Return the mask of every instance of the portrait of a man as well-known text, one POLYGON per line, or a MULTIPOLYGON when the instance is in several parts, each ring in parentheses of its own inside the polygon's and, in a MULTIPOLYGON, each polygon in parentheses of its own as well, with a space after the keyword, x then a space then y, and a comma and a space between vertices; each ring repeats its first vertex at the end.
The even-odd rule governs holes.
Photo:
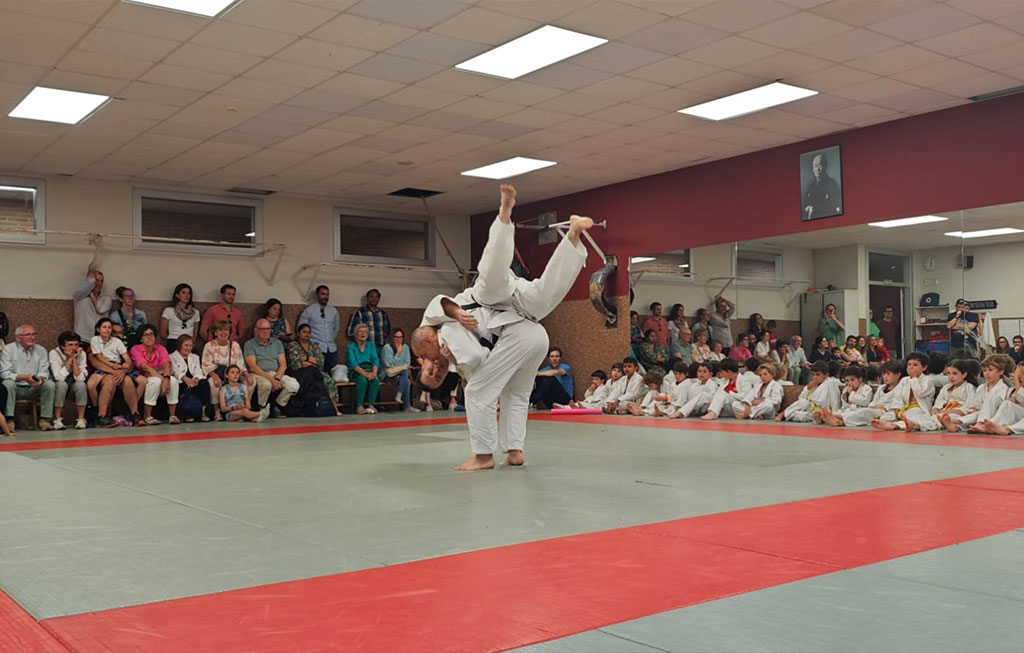
POLYGON ((827 148, 800 154, 801 194, 802 220, 806 221, 815 219, 843 215, 843 207, 840 150, 839 145, 827 148))

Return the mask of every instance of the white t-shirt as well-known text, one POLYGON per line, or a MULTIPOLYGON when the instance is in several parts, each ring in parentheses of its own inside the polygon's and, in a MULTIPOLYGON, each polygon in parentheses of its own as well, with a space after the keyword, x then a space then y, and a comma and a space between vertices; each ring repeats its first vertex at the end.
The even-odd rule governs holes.
POLYGON ((191 319, 185 322, 177 317, 172 306, 167 306, 160 316, 168 320, 168 340, 176 340, 179 336, 184 335, 192 336, 194 331, 194 325, 200 322, 201 314, 198 309, 195 310, 191 319))
POLYGON ((115 363, 123 363, 123 357, 127 355, 127 349, 124 343, 119 339, 112 336, 105 344, 101 336, 97 335, 90 340, 90 352, 95 355, 100 356, 110 362, 115 363))

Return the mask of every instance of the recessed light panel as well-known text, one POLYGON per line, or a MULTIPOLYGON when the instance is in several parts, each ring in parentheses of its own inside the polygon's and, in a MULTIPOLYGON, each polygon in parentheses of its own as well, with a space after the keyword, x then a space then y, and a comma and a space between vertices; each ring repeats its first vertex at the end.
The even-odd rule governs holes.
POLYGON ((815 95, 817 91, 777 82, 694 106, 678 110, 677 112, 708 120, 719 121, 745 115, 783 104, 815 95))
POLYGON ((479 177, 498 180, 513 177, 557 164, 555 162, 522 157, 515 157, 510 159, 460 173, 464 176, 479 177))
POLYGON ((637 264, 656 260, 656 257, 639 256, 637 257, 630 257, 630 264, 637 264))
POLYGON ((885 228, 901 227, 933 222, 946 221, 947 218, 939 216, 927 215, 929 216, 922 216, 891 220, 880 222, 875 222, 867 223, 871 226, 885 228))
POLYGON ((56 89, 45 87, 36 87, 7 115, 11 117, 69 124, 76 124, 82 121, 108 100, 110 96, 56 89))
POLYGON ((946 232, 945 235, 956 238, 966 239, 977 238, 1024 233, 1024 230, 1015 228, 998 228, 965 232, 961 231, 946 232))
POLYGON ((141 4, 211 18, 217 16, 240 0, 122 0, 131 4, 141 4))
POLYGON ((456 65, 457 69, 509 79, 515 79, 603 44, 608 40, 548 25, 534 31, 482 54, 456 65))

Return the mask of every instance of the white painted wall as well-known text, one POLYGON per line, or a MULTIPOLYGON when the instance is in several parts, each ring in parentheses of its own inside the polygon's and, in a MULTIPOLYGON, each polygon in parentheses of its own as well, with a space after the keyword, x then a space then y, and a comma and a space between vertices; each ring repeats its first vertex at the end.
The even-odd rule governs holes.
MULTIPOLYGON (((263 198, 264 242, 287 245, 273 284, 268 283, 278 255, 253 257, 133 251, 130 240, 104 239, 98 263, 110 290, 121 284, 131 286, 142 300, 169 299, 175 283, 191 283, 199 301, 217 301, 219 285, 230 282, 239 288, 239 302, 261 302, 272 295, 287 303, 303 303, 313 272, 298 273, 302 265, 333 260, 334 249, 332 203, 277 195, 263 198)), ((0 243, 0 297, 68 299, 81 280, 94 251, 83 236, 49 235, 46 246, 0 243)), ((132 185, 57 177, 46 180, 46 229, 132 234, 132 185)), ((324 267, 316 280, 332 288, 332 304, 359 305, 367 288, 376 287, 382 291, 382 307, 423 307, 433 295, 460 289, 456 274, 350 267, 324 267)), ((459 262, 467 268, 470 260, 469 216, 438 216, 438 224, 459 262)), ((439 270, 455 269, 438 241, 436 262, 439 270)))
MULTIPOLYGON (((642 314, 648 313, 648 307, 653 301, 661 302, 666 316, 672 304, 683 303, 687 317, 692 317, 700 307, 709 307, 712 298, 719 292, 733 274, 733 244, 725 244, 691 249, 691 262, 696 275, 693 280, 658 278, 645 274, 634 287, 635 297, 632 308, 642 314), (726 278, 719 280, 711 278, 717 276, 726 278)), ((723 294, 737 305, 736 318, 744 317, 756 312, 761 313, 766 319, 799 321, 799 302, 793 299, 794 295, 806 289, 806 283, 784 287, 759 287, 733 283, 723 294)), ((782 275, 784 280, 811 280, 814 270, 812 249, 787 248, 782 250, 782 275)))
POLYGON ((825 289, 829 284, 840 290, 856 290, 858 299, 857 314, 858 319, 866 319, 868 308, 867 275, 867 254, 864 246, 854 244, 846 246, 813 250, 814 286, 819 289, 825 289))
POLYGON ((996 299, 999 308, 992 312, 992 317, 1024 317, 1024 295, 1021 291, 1020 279, 1024 278, 1024 243, 1018 242, 965 247, 965 253, 974 256, 974 269, 963 270, 956 267, 956 258, 960 251, 960 246, 914 252, 914 300, 916 305, 924 292, 938 292, 941 303, 951 303, 961 296, 969 300, 996 299), (924 262, 928 256, 935 256, 936 270, 924 270, 924 262))

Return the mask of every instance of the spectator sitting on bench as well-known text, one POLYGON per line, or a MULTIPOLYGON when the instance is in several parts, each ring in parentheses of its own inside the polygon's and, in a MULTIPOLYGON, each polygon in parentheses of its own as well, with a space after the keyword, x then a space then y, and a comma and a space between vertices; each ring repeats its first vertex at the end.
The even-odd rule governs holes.
POLYGON ((4 411, 8 421, 13 420, 16 399, 40 400, 40 417, 38 428, 42 431, 52 430, 53 405, 56 386, 50 376, 49 360, 46 350, 41 346, 36 344, 36 330, 32 325, 26 324, 17 327, 15 331, 16 345, 5 347, 0 354, 0 377, 7 393, 7 401, 4 411))
POLYGON ((324 363, 324 355, 316 342, 312 340, 312 330, 309 324, 301 323, 295 333, 296 339, 286 345, 286 355, 289 371, 294 377, 302 368, 311 367, 319 370, 324 384, 332 401, 337 405, 339 401, 337 384, 330 375, 323 371, 324 363))
POLYGON ((397 379, 399 390, 399 399, 403 404, 403 411, 414 413, 421 411, 417 408, 411 405, 411 396, 412 392, 410 375, 411 361, 410 348, 404 343, 404 331, 397 327, 392 333, 390 343, 384 346, 381 355, 383 370, 387 380, 397 379))
POLYGON ((356 383, 356 405, 357 414, 373 414, 377 412, 374 406, 377 400, 380 385, 379 372, 380 362, 375 344, 369 341, 369 327, 365 324, 360 324, 355 327, 354 332, 355 341, 348 344, 347 361, 350 372, 350 379, 356 383))
POLYGON ((73 331, 65 331, 58 336, 58 347, 49 352, 50 371, 55 382, 54 414, 53 429, 58 430, 64 429, 62 413, 69 389, 73 391, 77 412, 76 429, 86 429, 85 411, 88 401, 86 382, 87 376, 87 356, 81 345, 81 337, 73 331))

